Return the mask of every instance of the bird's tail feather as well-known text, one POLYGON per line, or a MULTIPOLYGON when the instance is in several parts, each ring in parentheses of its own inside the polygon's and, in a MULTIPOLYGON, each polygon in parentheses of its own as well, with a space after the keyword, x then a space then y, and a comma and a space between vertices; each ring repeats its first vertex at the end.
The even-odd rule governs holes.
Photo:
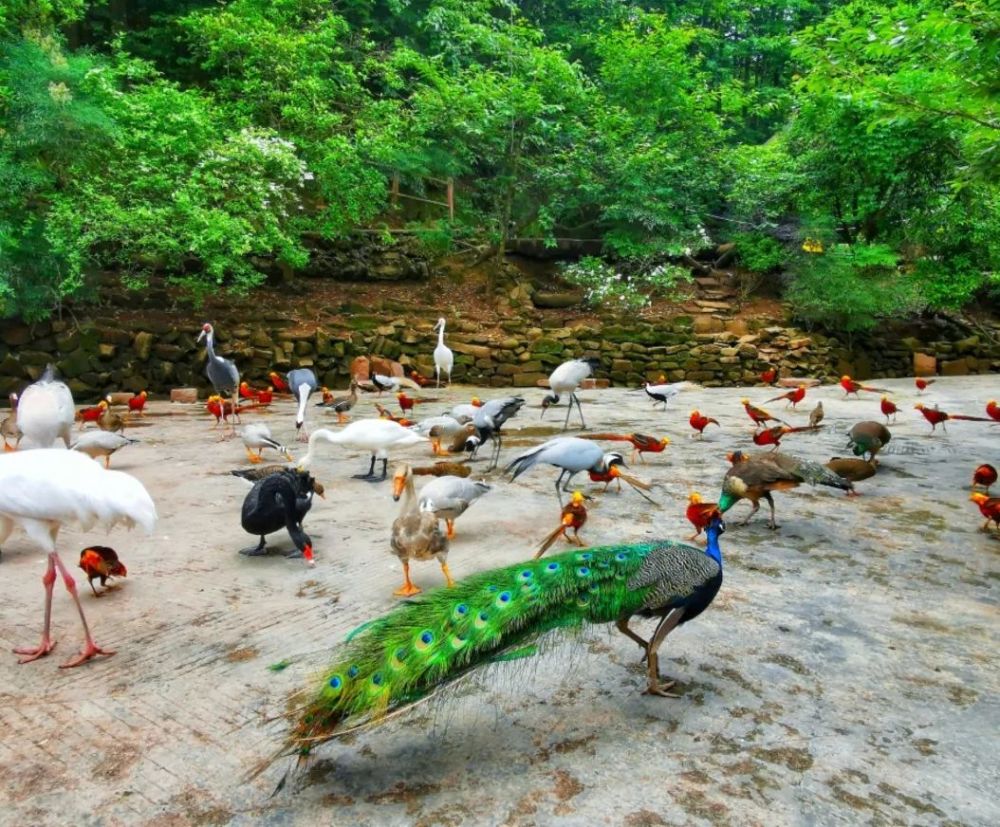
POLYGON ((560 525, 555 529, 544 539, 535 555, 536 558, 543 556, 545 552, 549 549, 564 532, 566 525, 560 523, 560 525))
POLYGON ((964 415, 949 414, 949 419, 954 420, 985 422, 991 422, 995 420, 989 418, 979 417, 964 415))
POLYGON ((306 754, 311 747, 361 727, 375 725, 404 710, 472 670, 525 647, 553 629, 608 622, 641 606, 647 588, 629 589, 627 583, 648 553, 663 543, 606 547, 570 552, 478 574, 450 588, 435 590, 404 604, 361 629, 342 647, 335 662, 326 670, 316 690, 295 704, 292 730, 280 754, 306 754))
POLYGON ((595 434, 580 434, 579 437, 585 439, 599 441, 631 441, 631 436, 629 435, 612 433, 597 433, 595 434))

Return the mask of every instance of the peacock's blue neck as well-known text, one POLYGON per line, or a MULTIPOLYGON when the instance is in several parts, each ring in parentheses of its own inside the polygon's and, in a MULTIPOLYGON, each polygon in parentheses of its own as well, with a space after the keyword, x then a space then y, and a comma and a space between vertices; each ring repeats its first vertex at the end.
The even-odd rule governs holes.
POLYGON ((722 555, 719 540, 720 533, 719 529, 714 526, 709 526, 706 530, 707 539, 706 554, 722 567, 722 555))

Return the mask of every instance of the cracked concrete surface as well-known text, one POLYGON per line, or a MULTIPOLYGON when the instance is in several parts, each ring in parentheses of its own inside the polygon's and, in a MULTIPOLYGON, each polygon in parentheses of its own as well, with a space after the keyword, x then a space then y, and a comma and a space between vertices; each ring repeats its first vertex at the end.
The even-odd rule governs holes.
MULTIPOLYGON (((292 761, 279 762, 250 784, 241 776, 277 746, 287 695, 309 684, 344 634, 393 605, 401 567, 388 550, 389 525, 397 513, 388 486, 348 479, 368 464, 363 456, 326 447, 313 472, 328 488, 307 519, 319 563, 314 570, 280 555, 247 559, 235 553, 250 540, 239 527, 239 509, 248 486, 226 473, 245 463, 240 442, 220 442, 200 409, 152 402, 149 415, 127 433, 142 440, 111 461, 147 484, 161 515, 155 535, 63 531, 59 546, 68 564, 88 542, 116 547, 130 572, 100 599, 80 590, 98 642, 119 653, 70 671, 58 670, 81 640, 71 603, 57 583, 53 630, 60 644, 52 657, 19 667, 9 648, 36 640, 41 622, 43 555, 19 533, 6 543, 0 565, 2 605, 0 823, 14 825, 415 824, 419 825, 998 824, 998 541, 978 531, 983 521, 968 497, 972 470, 982 460, 1000 464, 995 425, 959 422, 934 435, 916 410, 912 380, 886 380, 902 410, 878 476, 859 485, 860 498, 807 488, 776 496, 780 532, 767 531, 763 515, 741 529, 746 503, 734 507, 723 543, 727 579, 712 609, 666 641, 660 667, 678 682, 679 700, 646 697, 637 646, 603 626, 552 645, 537 659, 492 667, 381 729, 322 747, 273 798, 271 792, 292 761)), ((737 401, 744 393, 758 403, 778 393, 756 388, 686 391, 664 412, 620 388, 580 395, 591 430, 639 431, 673 439, 666 452, 631 470, 654 484, 658 510, 629 491, 598 496, 582 536, 591 545, 688 536, 684 498, 693 488, 715 500, 730 449, 751 447, 749 422, 737 401), (691 440, 686 415, 694 407, 722 421, 703 441, 691 440)), ((459 520, 449 562, 455 577, 526 558, 558 519, 551 468, 535 468, 513 485, 488 474, 497 487, 459 520)), ((877 395, 845 401, 839 387, 812 390, 789 421, 801 425, 817 398, 828 411, 823 432, 786 437, 785 450, 822 461, 844 453, 845 432, 856 420, 879 417, 877 395)), ((978 415, 997 389, 995 376, 939 380, 923 397, 947 410, 978 415)), ((559 431, 539 419, 540 390, 527 390, 528 407, 510 424, 504 457, 559 431)), ((422 395, 441 400, 420 407, 430 416, 472 396, 500 396, 503 391, 460 387, 422 395)), ((262 416, 278 438, 294 439, 292 404, 284 401, 262 416)), ((413 566, 414 581, 427 589, 443 582, 434 562, 413 566)), ((354 416, 373 414, 371 397, 364 397, 354 416)), ((276 551, 290 547, 286 536, 273 536, 276 551)), ((429 453, 418 447, 401 455, 415 460, 429 453)))

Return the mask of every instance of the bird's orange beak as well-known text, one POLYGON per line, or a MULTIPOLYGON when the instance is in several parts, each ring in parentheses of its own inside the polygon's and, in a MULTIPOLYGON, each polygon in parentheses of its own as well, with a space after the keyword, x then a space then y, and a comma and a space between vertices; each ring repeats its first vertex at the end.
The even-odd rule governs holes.
POLYGON ((393 500, 398 501, 405 486, 405 476, 401 475, 396 475, 393 480, 393 500))

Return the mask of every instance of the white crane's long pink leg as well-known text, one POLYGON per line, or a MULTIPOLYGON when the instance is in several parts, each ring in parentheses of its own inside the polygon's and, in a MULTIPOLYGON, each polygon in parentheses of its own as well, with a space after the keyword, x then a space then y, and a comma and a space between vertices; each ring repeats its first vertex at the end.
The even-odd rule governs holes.
POLYGON ((116 652, 104 650, 97 646, 93 639, 77 592, 75 580, 54 551, 50 556, 63 579, 65 587, 73 599, 78 610, 85 634, 85 641, 83 647, 78 655, 60 666, 60 668, 69 668, 77 666, 87 661, 96 655, 112 656, 116 652))
POLYGON ((37 648, 24 647, 14 648, 14 653, 27 656, 19 659, 19 663, 24 664, 45 656, 54 648, 55 644, 50 637, 50 628, 53 588, 56 577, 54 559, 56 554, 50 553, 48 557, 48 564, 42 579, 46 593, 45 602, 44 623, 41 641, 37 648))

